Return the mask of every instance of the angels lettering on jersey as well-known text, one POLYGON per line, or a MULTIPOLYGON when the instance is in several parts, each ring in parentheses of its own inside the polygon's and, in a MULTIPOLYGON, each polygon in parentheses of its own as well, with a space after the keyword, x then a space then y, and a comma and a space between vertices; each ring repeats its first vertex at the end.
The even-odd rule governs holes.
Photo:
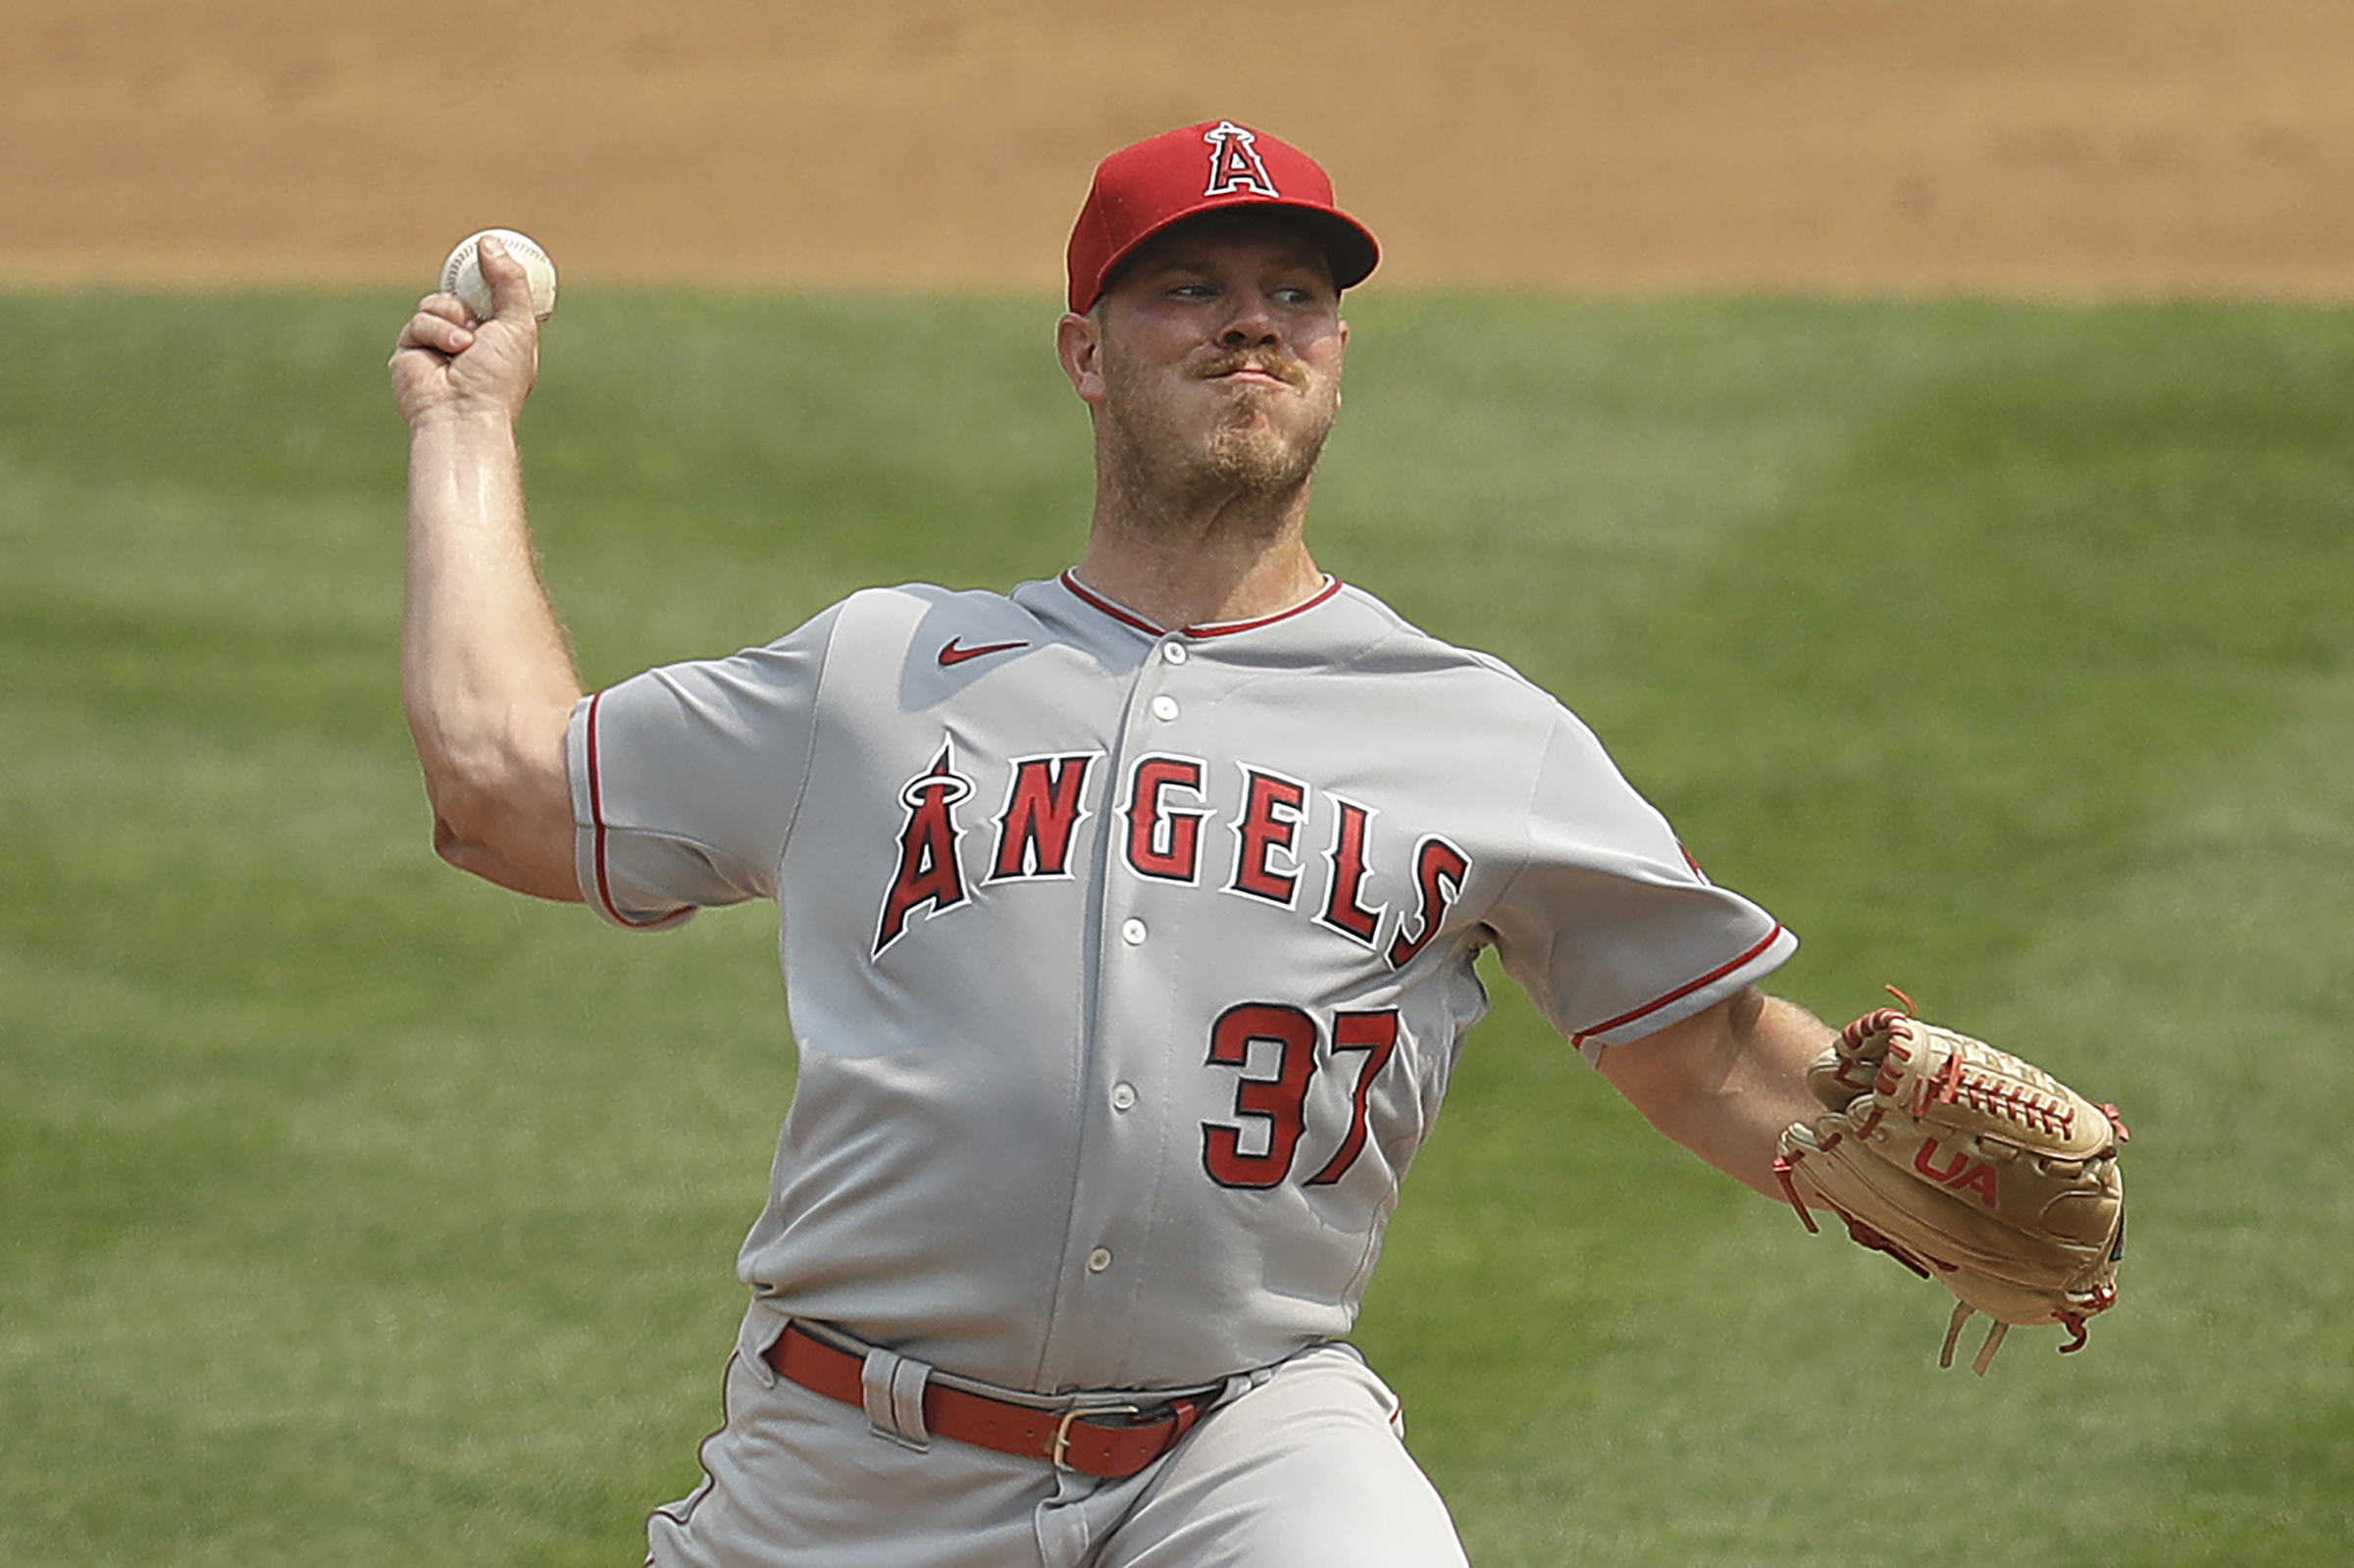
POLYGON ((1090 799, 1107 798, 1113 813, 1105 843, 1109 875, 1212 889, 1291 910, 1403 968, 1433 938, 1471 870, 1465 853, 1439 835, 1423 835, 1398 868, 1377 866, 1376 808, 1249 762, 1216 767, 1200 758, 1157 752, 1135 758, 1107 795, 1100 787, 1105 753, 1089 751, 1007 759, 995 808, 981 808, 982 789, 946 741, 928 768, 906 782, 898 795, 905 812, 871 951, 877 959, 930 918, 998 895, 1022 882, 1069 879, 1090 799), (1372 892, 1376 885, 1411 887, 1411 903, 1396 908, 1372 892))

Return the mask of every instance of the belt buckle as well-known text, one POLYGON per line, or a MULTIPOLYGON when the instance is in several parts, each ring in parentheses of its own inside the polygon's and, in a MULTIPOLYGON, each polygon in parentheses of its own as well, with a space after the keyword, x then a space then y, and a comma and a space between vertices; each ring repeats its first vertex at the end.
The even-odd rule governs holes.
POLYGON ((1056 1469, 1075 1468, 1066 1463, 1073 1423, 1094 1417, 1120 1415, 1133 1416, 1143 1414, 1143 1407, 1132 1403, 1092 1405, 1075 1403, 1057 1419, 1049 1458, 1051 1465, 1056 1469))

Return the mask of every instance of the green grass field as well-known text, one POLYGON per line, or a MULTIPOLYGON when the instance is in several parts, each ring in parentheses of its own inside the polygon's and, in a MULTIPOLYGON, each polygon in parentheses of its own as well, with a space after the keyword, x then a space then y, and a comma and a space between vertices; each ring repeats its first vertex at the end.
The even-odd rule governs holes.
MULTIPOLYGON (((1510 300, 1385 295, 1356 300, 1351 398, 1318 496, 1322 562, 1436 631, 1505 655, 1590 719, 1714 874, 1772 907, 1807 943, 1774 988, 1838 1019, 1902 984, 1933 1018, 2021 1048, 2129 1114, 2134 1229, 2122 1305, 2065 1361, 2053 1333, 2016 1333, 1985 1381, 1935 1367, 1943 1293, 1733 1188, 1653 1136, 1503 986, 1402 1209, 1359 1337, 1408 1401, 1411 1436, 1484 1568, 1589 1565, 2343 1564, 2354 1513, 2354 1227, 2347 899, 2354 860, 2354 315, 2288 306, 1510 300)), ((642 939, 476 885, 435 862, 395 691, 402 436, 381 372, 405 297, 11 297, 0 311, 0 1562, 33 1565, 636 1563, 644 1509, 690 1489, 740 1299, 731 1257, 757 1202, 792 1069, 763 910, 642 939)), ((1074 557, 1088 494, 1083 415, 1052 368, 1048 302, 602 298, 578 288, 551 329, 525 443, 547 570, 591 683, 770 637, 852 585, 909 578, 999 586, 1074 557)))

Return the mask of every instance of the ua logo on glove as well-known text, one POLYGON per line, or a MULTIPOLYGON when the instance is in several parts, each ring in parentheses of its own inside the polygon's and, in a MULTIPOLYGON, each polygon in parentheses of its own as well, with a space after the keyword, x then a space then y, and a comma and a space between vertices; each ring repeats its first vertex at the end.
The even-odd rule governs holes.
POLYGON ((1932 1163, 1940 1146, 1935 1138, 1924 1139, 1915 1157, 1914 1166, 1921 1175, 1951 1190, 1967 1189, 1977 1193, 1985 1205, 1991 1209, 1999 1207, 1998 1176, 1992 1165, 1983 1160, 1973 1160, 1967 1151, 1957 1152, 1944 1170, 1936 1169, 1932 1163))

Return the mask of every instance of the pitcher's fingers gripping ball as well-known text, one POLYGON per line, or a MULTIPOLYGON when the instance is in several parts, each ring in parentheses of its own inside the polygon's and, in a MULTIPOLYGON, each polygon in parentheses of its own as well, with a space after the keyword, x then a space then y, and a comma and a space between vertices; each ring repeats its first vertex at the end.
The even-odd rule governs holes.
POLYGON ((2124 1253, 2124 1193, 2116 1156, 2128 1132, 2115 1106, 2096 1105, 2039 1069, 1982 1042, 1885 1008, 1858 1018, 1812 1067, 1808 1082, 1827 1114, 1785 1130, 1775 1169, 1808 1230, 1816 1230, 1809 1203, 1838 1212, 1859 1243, 1890 1254, 1923 1277, 1939 1280, 1959 1298, 1940 1360, 1950 1367, 1961 1329, 1974 1310, 1995 1320, 1973 1367, 1982 1376, 2011 1325, 2061 1324, 2073 1335, 2063 1352, 2082 1347, 2086 1319, 2116 1304, 2116 1272, 2124 1253))
POLYGON ((497 240, 508 254, 523 265, 529 282, 534 313, 541 323, 548 319, 556 306, 557 271, 543 247, 524 234, 508 228, 490 228, 471 235, 454 248, 442 266, 439 282, 440 291, 455 295, 477 321, 487 321, 493 313, 490 289, 481 268, 481 244, 486 238, 497 240))

